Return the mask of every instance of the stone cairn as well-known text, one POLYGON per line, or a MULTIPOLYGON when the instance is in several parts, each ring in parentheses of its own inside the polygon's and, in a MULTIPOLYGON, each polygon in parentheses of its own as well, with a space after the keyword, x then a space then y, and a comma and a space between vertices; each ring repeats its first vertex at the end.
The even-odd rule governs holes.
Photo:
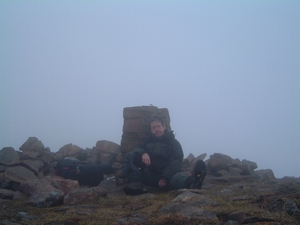
POLYGON ((139 106, 137 107, 130 107, 124 108, 123 113, 124 124, 123 125, 123 131, 120 150, 124 154, 130 151, 134 147, 142 143, 147 137, 150 133, 150 121, 153 116, 158 116, 162 118, 165 122, 167 130, 171 131, 169 111, 165 108, 160 109, 154 106, 139 106))

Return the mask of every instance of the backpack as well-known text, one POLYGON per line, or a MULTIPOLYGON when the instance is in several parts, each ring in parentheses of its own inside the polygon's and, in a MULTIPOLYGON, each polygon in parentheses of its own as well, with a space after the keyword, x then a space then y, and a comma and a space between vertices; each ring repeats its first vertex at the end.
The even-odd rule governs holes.
POLYGON ((77 167, 81 166, 88 167, 92 164, 75 159, 77 158, 67 157, 66 158, 59 160, 56 167, 56 174, 66 179, 77 180, 80 185, 95 186, 99 185, 100 183, 104 178, 103 174, 98 174, 100 173, 94 174, 95 173, 81 174, 77 174, 77 167))

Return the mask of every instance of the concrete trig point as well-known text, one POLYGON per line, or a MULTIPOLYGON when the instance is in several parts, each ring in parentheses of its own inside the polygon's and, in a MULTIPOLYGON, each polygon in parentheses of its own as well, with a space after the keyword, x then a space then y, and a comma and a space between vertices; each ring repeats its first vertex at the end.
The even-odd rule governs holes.
POLYGON ((127 107, 123 109, 123 117, 124 121, 123 128, 123 132, 121 142, 121 146, 120 148, 122 153, 124 154, 132 150, 136 146, 142 143, 150 134, 150 121, 153 116, 157 116, 161 117, 165 121, 166 129, 171 131, 170 120, 169 112, 167 108, 163 108, 159 109, 158 107, 152 106, 138 106, 134 107, 127 107))

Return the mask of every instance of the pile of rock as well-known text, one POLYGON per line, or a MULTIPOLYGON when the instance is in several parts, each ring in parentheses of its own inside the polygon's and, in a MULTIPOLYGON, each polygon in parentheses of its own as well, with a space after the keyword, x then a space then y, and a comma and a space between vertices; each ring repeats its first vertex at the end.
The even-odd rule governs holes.
MULTIPOLYGON (((7 147, 0 150, 0 184, 1 182, 0 197, 13 199, 22 196, 28 198, 26 202, 28 204, 40 207, 47 207, 62 204, 75 204, 73 199, 77 197, 77 204, 79 200, 78 196, 90 195, 81 198, 82 200, 92 198, 97 198, 108 193, 105 189, 99 187, 95 187, 82 191, 77 181, 64 179, 56 175, 55 170, 57 162, 61 159, 67 157, 74 157, 83 161, 95 164, 110 163, 116 171, 122 172, 123 156, 120 150, 120 145, 106 140, 98 141, 93 148, 84 150, 76 145, 70 144, 65 145, 56 152, 51 152, 49 148, 45 148, 41 141, 34 137, 30 137, 20 148, 21 151, 17 151, 11 147, 7 147)), ((256 163, 245 160, 241 161, 219 153, 210 156, 206 162, 209 174, 216 176, 238 176, 253 175, 254 171, 257 167, 256 163)), ((192 172, 195 162, 200 159, 204 160, 207 154, 203 154, 196 157, 191 154, 183 160, 182 170, 188 173, 192 172)), ((275 178, 272 171, 268 175, 268 179, 275 178)), ((262 175, 262 180, 267 176, 262 175)))
MULTIPOLYGON (((59 160, 68 157, 73 157, 83 161, 95 164, 110 163, 117 171, 122 169, 122 159, 120 151, 120 146, 112 142, 104 140, 97 142, 95 147, 85 150, 75 145, 71 144, 64 145, 58 152, 52 153, 49 148, 45 148, 41 141, 34 137, 30 137, 20 148, 20 152, 11 147, 6 147, 0 150, 0 182, 1 186, 0 193, 0 197, 14 199, 22 196, 28 198, 26 203, 40 207, 48 207, 64 203, 69 204, 70 199, 70 195, 67 195, 70 191, 79 188, 78 181, 64 179, 56 175, 56 165, 59 160)), ((94 188, 89 193, 94 193, 91 198, 95 198, 101 193, 105 196, 106 190, 94 188)))

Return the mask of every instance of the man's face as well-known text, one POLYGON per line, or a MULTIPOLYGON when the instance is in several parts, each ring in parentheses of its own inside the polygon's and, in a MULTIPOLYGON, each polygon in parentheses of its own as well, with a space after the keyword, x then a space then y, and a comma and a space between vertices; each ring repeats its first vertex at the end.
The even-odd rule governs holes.
POLYGON ((154 136, 158 138, 162 136, 163 136, 164 132, 166 128, 165 126, 160 123, 162 122, 157 121, 153 121, 151 124, 151 131, 154 136))

